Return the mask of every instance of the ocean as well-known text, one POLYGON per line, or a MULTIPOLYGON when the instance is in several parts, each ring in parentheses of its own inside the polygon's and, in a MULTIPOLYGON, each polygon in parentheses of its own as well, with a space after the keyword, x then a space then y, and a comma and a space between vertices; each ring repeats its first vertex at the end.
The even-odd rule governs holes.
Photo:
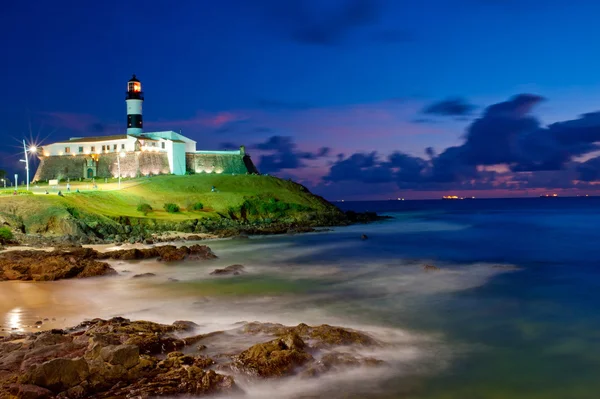
POLYGON ((279 397, 284 398, 328 397, 333 398, 489 399, 508 398, 597 398, 600 391, 600 294, 600 197, 558 198, 353 202, 335 203, 344 210, 373 211, 393 217, 377 223, 335 228, 327 232, 206 242, 220 258, 210 263, 167 265, 154 261, 112 263, 121 275, 106 278, 37 283, 11 282, 0 283, 0 324, 24 330, 38 319, 47 318, 46 328, 74 325, 86 318, 119 316, 170 323, 182 319, 196 321, 204 332, 227 329, 242 321, 341 325, 367 331, 390 345, 384 352, 376 354, 388 364, 384 369, 361 369, 321 378, 239 383, 249 398, 279 397), (247 275, 216 279, 209 271, 235 262, 247 266, 247 275), (155 272, 156 278, 131 279, 132 273, 155 272), (424 271, 424 265, 435 265, 438 271, 424 271))

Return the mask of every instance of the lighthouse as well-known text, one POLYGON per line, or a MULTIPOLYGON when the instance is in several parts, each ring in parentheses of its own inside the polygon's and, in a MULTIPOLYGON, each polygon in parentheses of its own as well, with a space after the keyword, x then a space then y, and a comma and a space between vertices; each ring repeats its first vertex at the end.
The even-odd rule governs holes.
POLYGON ((142 110, 142 104, 144 100, 143 94, 141 86, 141 82, 137 79, 135 73, 128 82, 126 95, 127 115, 127 134, 141 134, 143 129, 142 110))

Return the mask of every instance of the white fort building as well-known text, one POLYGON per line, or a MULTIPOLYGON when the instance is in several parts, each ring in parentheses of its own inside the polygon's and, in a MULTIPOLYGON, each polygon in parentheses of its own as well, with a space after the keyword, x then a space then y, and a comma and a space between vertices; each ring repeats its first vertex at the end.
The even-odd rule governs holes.
POLYGON ((77 137, 43 146, 38 152, 40 163, 33 181, 53 179, 110 177, 118 177, 118 162, 123 177, 164 174, 183 175, 187 173, 258 173, 249 156, 245 154, 244 146, 234 151, 198 151, 194 140, 174 131, 143 132, 142 106, 144 99, 141 83, 134 74, 127 84, 126 100, 127 112, 127 129, 126 134, 89 137, 77 137))

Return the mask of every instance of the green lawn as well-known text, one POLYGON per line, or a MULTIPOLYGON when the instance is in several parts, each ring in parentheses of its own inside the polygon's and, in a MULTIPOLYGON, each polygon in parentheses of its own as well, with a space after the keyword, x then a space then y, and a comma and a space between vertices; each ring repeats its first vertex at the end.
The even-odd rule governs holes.
POLYGON ((107 184, 100 182, 97 190, 90 190, 90 183, 72 182, 70 194, 62 187, 64 197, 60 197, 54 192, 45 196, 45 188, 38 188, 35 195, 0 195, 0 217, 16 213, 23 218, 39 218, 41 224, 50 217, 72 214, 74 208, 78 212, 113 217, 121 216, 176 221, 218 216, 218 214, 227 214, 230 209, 239 209, 247 198, 275 198, 283 203, 293 204, 315 211, 331 210, 332 206, 320 198, 315 196, 296 183, 269 176, 253 175, 235 175, 200 174, 184 176, 159 176, 129 180, 118 191, 116 183, 112 182, 107 184), (182 210, 177 213, 168 213, 163 209, 164 203, 176 203, 182 210), (141 203, 148 203, 154 210, 145 216, 136 209, 141 203), (191 206, 200 201, 204 206, 203 210, 194 211, 191 206), (211 192, 212 185, 216 187, 216 192, 211 192), (74 192, 77 188, 81 188, 81 193, 74 192))

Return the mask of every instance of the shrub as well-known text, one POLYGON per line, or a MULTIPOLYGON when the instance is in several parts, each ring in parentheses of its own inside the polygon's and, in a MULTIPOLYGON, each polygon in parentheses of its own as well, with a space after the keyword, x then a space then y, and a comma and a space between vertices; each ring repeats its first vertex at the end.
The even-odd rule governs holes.
POLYGON ((154 209, 148 204, 146 203, 142 203, 138 205, 137 210, 138 212, 142 212, 144 215, 145 216, 154 209))
POLYGON ((180 207, 178 205, 171 203, 165 203, 164 206, 165 211, 166 211, 169 213, 176 213, 180 211, 180 207))
POLYGON ((0 227, 0 243, 6 243, 12 241, 13 237, 13 234, 9 227, 0 227))
POLYGON ((204 209, 204 205, 200 202, 197 202, 193 204, 191 208, 192 210, 196 211, 204 209))

